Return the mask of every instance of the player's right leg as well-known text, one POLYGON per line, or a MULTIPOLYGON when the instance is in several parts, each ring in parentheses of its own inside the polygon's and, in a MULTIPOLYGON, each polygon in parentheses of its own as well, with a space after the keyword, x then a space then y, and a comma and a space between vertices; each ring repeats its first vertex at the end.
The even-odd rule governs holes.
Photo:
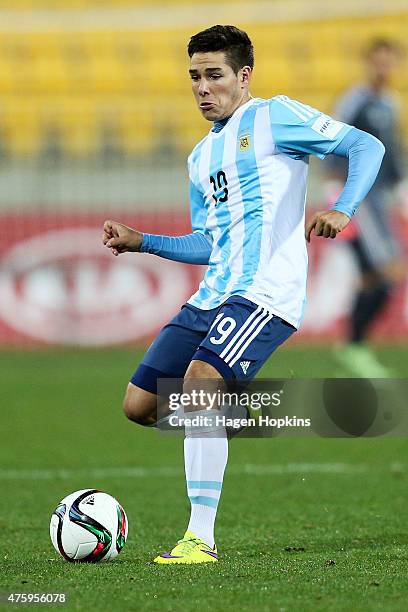
POLYGON ((162 329, 144 356, 143 360, 134 373, 127 387, 123 404, 124 413, 131 420, 141 425, 152 426, 157 422, 157 380, 165 378, 173 378, 182 380, 189 364, 200 343, 207 333, 208 326, 206 313, 186 303, 174 318, 166 325, 162 329))
POLYGON ((127 388, 123 404, 123 409, 127 418, 138 424, 145 426, 150 426, 154 425, 157 419, 156 415, 157 407, 157 396, 156 394, 139 387, 130 382, 127 388))

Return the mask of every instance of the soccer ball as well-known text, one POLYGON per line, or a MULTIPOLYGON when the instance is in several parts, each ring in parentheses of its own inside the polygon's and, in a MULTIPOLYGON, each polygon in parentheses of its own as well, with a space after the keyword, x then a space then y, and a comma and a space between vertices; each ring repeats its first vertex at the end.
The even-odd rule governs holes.
POLYGON ((125 545, 128 532, 128 521, 124 510, 114 497, 96 489, 83 489, 75 492, 63 498, 52 514, 50 524, 50 537, 56 551, 66 560, 71 562, 75 561, 88 562, 109 561, 116 557, 125 545))

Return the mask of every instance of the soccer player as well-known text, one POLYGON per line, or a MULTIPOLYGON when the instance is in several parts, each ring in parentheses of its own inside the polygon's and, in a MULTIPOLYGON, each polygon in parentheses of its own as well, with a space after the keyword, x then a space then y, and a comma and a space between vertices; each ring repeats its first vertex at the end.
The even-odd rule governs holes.
MULTIPOLYGON (((123 410, 131 420, 143 425, 152 425, 156 422, 157 379, 166 377, 184 378, 185 389, 191 390, 198 380, 213 380, 222 387, 223 381, 252 379, 274 350, 299 328, 304 310, 307 267, 306 242, 313 232, 318 236, 333 238, 345 228, 375 179, 384 153, 384 147, 376 138, 330 117, 309 106, 280 95, 269 99, 252 98, 249 89, 254 63, 253 47, 247 34, 233 26, 217 25, 193 35, 188 46, 192 91, 199 110, 212 125, 208 134, 196 145, 188 159, 192 229, 192 234, 175 237, 146 234, 113 221, 105 221, 103 241, 115 256, 127 251, 143 252, 183 262, 208 265, 204 277, 197 291, 163 329, 148 350, 128 385, 123 410), (316 214, 305 229, 305 201, 309 154, 322 158, 331 153, 349 158, 349 174, 343 191, 332 210, 316 214)), ((228 454, 226 431, 212 419, 208 425, 196 429, 186 426, 184 448, 186 483, 191 506, 190 520, 185 535, 170 552, 159 555, 154 561, 163 564, 216 563, 218 556, 214 538, 214 526, 228 454)), ((193 414, 214 416, 214 411, 200 408, 193 414)))
MULTIPOLYGON (((400 49, 391 39, 374 39, 367 49, 365 58, 366 82, 355 86, 343 93, 336 106, 334 114, 338 119, 378 137, 386 145, 386 152, 377 180, 367 196, 366 205, 362 206, 353 222, 344 234, 344 239, 350 246, 361 273, 361 285, 357 292, 352 306, 348 332, 348 344, 336 351, 337 358, 345 368, 363 377, 387 377, 390 373, 376 358, 365 342, 371 326, 381 313, 388 302, 393 285, 401 277, 402 271, 399 259, 399 248, 390 223, 388 202, 392 190, 403 177, 401 163, 402 158, 399 138, 398 103, 390 87, 390 81, 399 61, 400 49)), ((347 172, 343 158, 332 156, 329 165, 333 179, 343 181, 347 172)))

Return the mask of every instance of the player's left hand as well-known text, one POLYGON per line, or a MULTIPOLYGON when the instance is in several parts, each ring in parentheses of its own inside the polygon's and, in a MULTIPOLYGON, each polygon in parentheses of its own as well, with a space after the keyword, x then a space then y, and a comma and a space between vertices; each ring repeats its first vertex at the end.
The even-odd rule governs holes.
POLYGON ((307 224, 305 230, 305 237, 308 243, 310 241, 311 233, 313 229, 316 236, 322 236, 325 238, 330 238, 334 239, 338 233, 339 233, 347 226, 351 219, 344 213, 334 210, 330 211, 317 212, 307 224))

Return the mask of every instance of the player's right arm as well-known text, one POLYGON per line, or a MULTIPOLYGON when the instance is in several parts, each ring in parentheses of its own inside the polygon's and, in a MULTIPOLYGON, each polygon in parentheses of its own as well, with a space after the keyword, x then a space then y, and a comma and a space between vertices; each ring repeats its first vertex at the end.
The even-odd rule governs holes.
POLYGON ((182 236, 169 236, 143 233, 118 222, 108 220, 104 222, 103 242, 112 252, 115 256, 127 252, 141 252, 154 254, 160 257, 184 263, 207 265, 212 251, 212 241, 210 235, 205 230, 206 214, 203 214, 204 208, 194 185, 190 182, 190 196, 193 233, 182 236))
POLYGON ((125 252, 140 252, 144 234, 118 222, 106 220, 103 227, 103 243, 109 248, 115 256, 125 252))

